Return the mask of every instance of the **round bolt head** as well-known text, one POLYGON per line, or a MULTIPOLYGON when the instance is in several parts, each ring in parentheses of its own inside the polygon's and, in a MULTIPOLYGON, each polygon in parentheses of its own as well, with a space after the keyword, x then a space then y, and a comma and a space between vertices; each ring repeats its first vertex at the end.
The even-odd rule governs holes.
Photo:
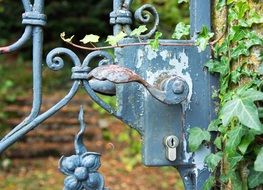
POLYGON ((184 91, 184 82, 180 80, 175 80, 177 81, 174 81, 172 88, 174 93, 177 94, 182 94, 184 91))

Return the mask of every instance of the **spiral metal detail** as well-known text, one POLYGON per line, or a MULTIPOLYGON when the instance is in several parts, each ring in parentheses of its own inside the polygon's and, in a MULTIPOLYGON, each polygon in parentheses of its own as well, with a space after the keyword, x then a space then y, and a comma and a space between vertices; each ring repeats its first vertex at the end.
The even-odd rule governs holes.
POLYGON ((134 16, 136 21, 141 22, 139 23, 145 24, 149 23, 151 20, 151 16, 149 15, 152 15, 154 20, 154 24, 152 29, 146 34, 139 36, 142 38, 150 38, 156 31, 160 21, 158 12, 157 11, 154 6, 153 6, 149 4, 146 4, 137 9, 134 16))
POLYGON ((52 70, 56 71, 62 69, 64 66, 64 61, 61 57, 61 55, 65 55, 69 57, 72 61, 75 66, 81 66, 81 63, 77 55, 72 51, 66 48, 56 48, 54 49, 48 53, 46 60, 47 66, 52 70))

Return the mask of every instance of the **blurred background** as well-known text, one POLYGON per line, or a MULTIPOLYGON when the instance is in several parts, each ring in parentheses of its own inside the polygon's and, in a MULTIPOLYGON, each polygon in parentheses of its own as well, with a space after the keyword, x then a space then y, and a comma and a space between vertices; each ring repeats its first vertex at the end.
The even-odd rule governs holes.
MULTIPOLYGON (((183 189, 182 183, 178 174, 175 169, 166 167, 160 168, 146 168, 141 163, 141 140, 136 131, 131 130, 122 123, 109 115, 90 100, 84 92, 79 92, 71 103, 15 144, 0 157, 0 190, 58 190, 62 189, 64 176, 58 170, 58 159, 63 155, 70 155, 74 152, 73 145, 74 135, 78 132, 79 126, 77 118, 80 105, 84 104, 85 120, 88 126, 85 137, 85 142, 89 150, 102 153, 102 166, 100 170, 105 177, 106 186, 114 190, 126 189, 131 190, 160 190, 183 189)), ((44 59, 47 53, 54 48, 61 46, 68 47, 78 53, 79 57, 85 57, 89 52, 76 49, 64 44, 60 38, 60 33, 65 32, 68 36, 75 35, 74 41, 78 43, 86 34, 97 34, 103 39, 112 34, 112 28, 109 24, 109 14, 112 10, 112 1, 106 0, 73 0, 46 0, 45 12, 48 18, 48 23, 45 28, 44 53, 44 59)), ((30 111, 31 107, 32 90, 31 43, 27 43, 19 52, 0 56, 0 132, 2 136, 24 119, 30 111)), ((164 38, 169 38, 178 22, 189 23, 189 4, 178 4, 176 0, 135 0, 132 7, 134 11, 141 5, 148 3, 155 5, 160 15, 161 21, 159 30, 164 34, 164 38)), ((42 112, 51 107, 65 95, 71 86, 70 73, 71 64, 66 65, 62 71, 54 72, 49 70, 43 61, 43 103, 42 112)), ((22 5, 20 1, 0 0, 0 46, 5 46, 17 40, 23 31, 21 23, 22 5)), ((114 97, 101 96, 108 104, 115 105, 114 97)))

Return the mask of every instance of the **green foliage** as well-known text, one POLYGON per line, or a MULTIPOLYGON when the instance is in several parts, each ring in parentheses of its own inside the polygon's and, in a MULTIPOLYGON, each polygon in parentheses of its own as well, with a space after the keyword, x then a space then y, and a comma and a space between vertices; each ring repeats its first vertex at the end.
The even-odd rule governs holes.
POLYGON ((189 36, 190 32, 190 25, 186 25, 185 23, 181 22, 180 22, 176 25, 175 30, 172 36, 173 39, 180 39, 184 36, 189 36))
POLYGON ((263 146, 257 156, 254 166, 255 171, 262 172, 263 172, 263 146))
POLYGON ((248 182, 249 188, 254 188, 260 185, 261 184, 263 184, 263 172, 258 172, 256 171, 252 168, 251 167, 248 179, 248 182))
POLYGON ((130 129, 126 129, 126 130, 119 134, 118 139, 119 142, 123 143, 127 143, 127 147, 122 154, 121 158, 120 156, 122 162, 125 164, 125 169, 130 172, 135 166, 141 162, 141 148, 140 137, 136 130, 130 129))
POLYGON ((209 132, 207 131, 202 130, 201 128, 195 127, 190 129, 189 130, 189 147, 191 152, 193 152, 197 150, 203 142, 204 141, 210 141, 211 136, 209 132))
POLYGON ((150 47, 154 50, 157 50, 159 47, 159 39, 162 35, 162 33, 160 32, 156 32, 155 34, 155 38, 149 41, 149 43, 150 47))
POLYGON ((130 36, 138 37, 143 33, 147 31, 147 29, 146 25, 143 25, 139 26, 140 27, 134 29, 130 34, 130 36))
POLYGON ((119 41, 121 41, 125 36, 126 38, 127 34, 121 31, 120 33, 114 36, 111 35, 107 37, 106 43, 107 41, 110 45, 114 46, 117 45, 119 41))
POLYGON ((258 131, 263 132, 263 128, 261 123, 259 119, 257 107, 256 106, 250 98, 249 100, 246 96, 244 99, 240 97, 235 97, 234 99, 226 102, 223 107, 220 114, 222 120, 223 126, 227 126, 234 117, 237 117, 241 123, 247 127, 254 129, 258 131))
POLYGON ((204 51, 209 43, 210 39, 214 36, 214 33, 209 32, 209 29, 205 26, 203 26, 201 31, 198 35, 198 37, 195 44, 197 45, 200 51, 204 51))
POLYGON ((216 152, 218 153, 214 154, 213 153, 209 155, 205 158, 205 162, 207 165, 210 171, 215 171, 215 170, 222 158, 223 154, 222 152, 216 152))
POLYGON ((208 179, 208 181, 207 179, 204 185, 203 190, 211 190, 215 183, 215 177, 214 176, 210 176, 208 179))
MULTIPOLYGON (((116 99, 117 98, 108 96, 102 95, 98 95, 104 102, 114 108, 116 107, 116 99)), ((108 112, 102 108, 102 107, 97 104, 98 103, 93 102, 92 104, 92 108, 97 111, 100 113, 98 114, 104 115, 108 112)))
MULTIPOLYGON (((216 9, 227 9, 228 14, 224 38, 218 41, 214 48, 214 59, 210 61, 205 65, 211 73, 218 73, 220 77, 220 90, 218 96, 221 101, 218 114, 218 118, 211 122, 207 131, 217 132, 217 136, 212 143, 217 147, 217 152, 206 157, 205 161, 209 168, 214 174, 206 183, 204 189, 210 189, 215 185, 215 181, 221 181, 222 187, 230 185, 234 189, 240 189, 244 190, 257 187, 263 184, 263 169, 262 165, 263 161, 263 152, 262 143, 257 139, 262 139, 263 127, 260 119, 263 117, 262 112, 262 103, 263 99, 262 86, 262 77, 261 66, 257 69, 258 66, 261 61, 260 55, 252 56, 252 49, 263 45, 262 37, 254 31, 256 25, 263 22, 262 16, 260 17, 254 8, 249 5, 248 1, 243 0, 239 1, 235 0, 217 0, 216 9), (220 176, 216 176, 219 163, 222 163, 220 176)), ((213 34, 209 33, 207 29, 203 28, 197 40, 197 44, 201 50, 204 50, 213 34)), ((195 139, 190 139, 190 144, 195 142, 195 139)))
POLYGON ((88 34, 90 35, 86 35, 82 40, 79 41, 85 44, 90 43, 95 43, 99 42, 99 40, 100 36, 92 34, 88 34))

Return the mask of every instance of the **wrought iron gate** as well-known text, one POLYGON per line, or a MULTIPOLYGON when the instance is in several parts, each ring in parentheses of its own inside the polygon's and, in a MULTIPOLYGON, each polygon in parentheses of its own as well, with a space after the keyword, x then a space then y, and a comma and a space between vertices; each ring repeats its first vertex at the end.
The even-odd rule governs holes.
MULTIPOLYGON (((140 133, 143 140, 143 163, 148 166, 172 166, 178 169, 184 182, 186 189, 201 189, 204 183, 210 174, 203 161, 205 157, 212 151, 212 147, 205 147, 194 153, 188 152, 188 137, 187 130, 192 127, 198 126, 206 128, 214 116, 214 104, 211 98, 212 91, 216 86, 216 79, 209 75, 203 65, 210 57, 210 49, 200 53, 194 42, 203 25, 210 28, 210 8, 211 4, 210 0, 190 0, 191 40, 160 40, 160 48, 154 52, 145 42, 156 32, 159 21, 159 17, 155 8, 148 4, 142 6, 133 14, 130 9, 133 0, 113 0, 113 10, 110 14, 110 22, 113 26, 113 32, 115 36, 121 31, 125 31, 129 36, 134 20, 143 23, 149 23, 151 14, 154 19, 153 28, 147 33, 141 36, 143 43, 138 43, 137 39, 128 36, 115 47, 115 59, 105 51, 92 51, 82 62, 75 53, 69 49, 61 47, 53 49, 46 57, 46 62, 49 68, 56 71, 62 69, 64 65, 64 61, 61 55, 67 55, 73 63, 71 79, 73 80, 72 86, 67 95, 56 104, 44 113, 40 114, 42 98, 42 74, 43 28, 46 24, 46 17, 44 13, 44 0, 35 0, 33 4, 28 0, 21 0, 25 11, 22 17, 22 23, 25 27, 24 33, 18 41, 9 46, 0 48, 0 54, 16 51, 32 38, 33 46, 33 58, 32 62, 33 72, 33 101, 32 110, 29 116, 5 136, 0 142, 0 149, 1 153, 18 140, 69 103, 80 87, 84 88, 87 93, 94 101, 111 114, 123 121, 140 133), (96 92, 112 95, 116 95, 118 104, 116 111, 98 97, 96 92), (91 63, 96 57, 101 59, 96 68, 92 70, 91 63)), ((81 142, 85 127, 83 119, 83 112, 81 108, 79 117, 81 129, 76 136, 75 141, 76 154, 68 157, 62 157, 59 163, 61 172, 67 175, 64 185, 66 190, 75 189, 100 190, 105 189, 103 177, 97 171, 100 166, 100 154, 93 152, 89 152, 81 142)))

